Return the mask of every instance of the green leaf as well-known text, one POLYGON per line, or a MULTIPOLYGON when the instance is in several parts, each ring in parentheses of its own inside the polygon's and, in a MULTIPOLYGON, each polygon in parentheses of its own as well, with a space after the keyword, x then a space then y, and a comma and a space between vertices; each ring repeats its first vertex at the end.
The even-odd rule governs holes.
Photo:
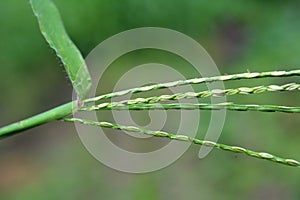
POLYGON ((86 98, 89 91, 91 87, 91 78, 89 73, 85 62, 80 52, 71 40, 68 35, 65 29, 58 10, 55 5, 51 0, 30 0, 31 5, 34 13, 37 18, 39 25, 41 31, 46 40, 49 44, 55 51, 57 55, 61 60, 65 68, 75 90, 80 99, 86 98))

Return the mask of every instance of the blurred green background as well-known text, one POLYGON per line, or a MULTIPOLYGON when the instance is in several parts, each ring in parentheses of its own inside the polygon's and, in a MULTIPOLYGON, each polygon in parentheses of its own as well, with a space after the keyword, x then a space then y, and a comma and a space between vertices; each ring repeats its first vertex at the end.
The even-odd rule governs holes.
MULTIPOLYGON (((300 199, 300 169, 285 166, 236 154, 214 150, 205 159, 199 160, 198 155, 199 146, 192 145, 182 157, 170 166, 152 173, 137 175, 122 173, 111 169, 98 162, 89 154, 81 143, 73 125, 60 122, 53 122, 0 141, 0 199, 170 199, 300 199)), ((116 1, 106 0, 67 0, 61 1, 55 0, 68 32, 75 43, 85 56, 100 42, 113 35, 129 29, 148 26, 170 28, 188 35, 200 43, 213 58, 222 74, 239 73, 248 71, 288 70, 299 68, 300 58, 300 22, 299 1, 234 1, 224 0, 220 2, 192 0, 185 1, 175 0, 147 0, 143 1, 133 0, 116 1)), ((72 87, 60 63, 41 35, 35 18, 27 1, 13 0, 0 2, 0 65, 0 126, 31 116, 71 100, 72 87)), ((227 112, 226 123, 219 142, 247 147, 256 150, 266 151, 286 157, 300 159, 299 146, 300 136, 298 132, 300 116, 296 114, 245 112, 227 112)), ((254 103, 288 105, 298 106, 299 93, 270 93, 256 95, 228 97, 228 100, 240 103, 254 103)), ((226 87, 249 86, 264 84, 282 84, 299 80, 296 76, 292 78, 226 82, 226 87)), ((121 68, 121 64, 130 63, 129 59, 119 63, 119 67, 112 68, 109 79, 117 79, 126 68, 121 68)), ((132 56, 133 60, 147 63, 150 59, 147 53, 132 56)), ((186 77, 193 77, 192 71, 186 70, 186 77)), ((203 116, 204 126, 209 117, 207 113, 203 116)), ((156 61, 161 59, 156 53, 156 61)), ((107 86, 103 91, 112 89, 107 86)))

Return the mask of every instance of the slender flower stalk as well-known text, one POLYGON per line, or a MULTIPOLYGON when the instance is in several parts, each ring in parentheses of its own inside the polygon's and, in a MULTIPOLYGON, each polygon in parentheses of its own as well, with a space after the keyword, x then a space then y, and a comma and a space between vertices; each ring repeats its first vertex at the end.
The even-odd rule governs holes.
POLYGON ((130 105, 119 102, 114 102, 110 103, 103 103, 96 106, 90 107, 84 107, 79 110, 81 111, 104 110, 198 110, 196 109, 203 110, 220 110, 225 109, 233 111, 250 111, 271 112, 275 112, 296 113, 300 113, 300 107, 292 107, 275 105, 271 105, 241 104, 235 104, 231 102, 228 102, 216 104, 198 103, 194 104, 190 103, 183 103, 161 104, 157 103, 151 104, 130 104, 130 105))
POLYGON ((226 81, 230 80, 251 79, 259 78, 272 77, 281 77, 296 76, 300 76, 300 70, 293 70, 289 71, 277 71, 261 72, 245 73, 226 75, 210 77, 195 78, 193 79, 183 80, 173 81, 175 82, 162 83, 146 86, 135 88, 125 90, 117 92, 102 95, 92 98, 87 99, 83 101, 85 103, 96 102, 100 100, 121 96, 128 94, 144 92, 160 89, 181 86, 185 85, 198 84, 207 82, 226 81))
MULTIPOLYGON (((117 102, 111 103, 116 106, 118 105, 118 104, 122 106, 125 105, 142 104, 157 103, 167 101, 171 101, 184 99, 197 98, 202 98, 214 96, 216 97, 220 96, 242 94, 256 94, 265 92, 269 92, 288 91, 300 90, 300 84, 292 83, 288 83, 290 84, 278 85, 261 86, 253 87, 243 87, 232 89, 227 89, 223 90, 217 89, 198 92, 174 93, 176 94, 167 95, 155 96, 144 98, 139 98, 127 100, 124 100, 117 103, 117 102)), ((104 103, 96 105, 84 107, 82 110, 96 110, 106 105, 111 108, 111 104, 110 106, 105 103, 103 104, 104 103)))
POLYGON ((276 156, 268 153, 262 152, 258 152, 243 148, 244 147, 232 146, 223 144, 210 141, 197 139, 184 135, 177 135, 170 133, 162 131, 156 131, 148 130, 132 126, 126 126, 115 124, 108 122, 97 122, 89 120, 84 119, 72 118, 64 118, 63 120, 67 122, 78 122, 87 125, 99 126, 101 127, 127 131, 132 132, 160 137, 165 137, 171 139, 188 142, 192 142, 192 143, 205 146, 212 147, 236 153, 243 153, 249 156, 267 160, 278 163, 290 166, 300 167, 300 163, 293 159, 287 159, 276 156))
MULTIPOLYGON (((86 106, 81 108, 81 111, 104 110, 112 109, 119 110, 123 110, 128 109, 133 110, 166 109, 192 109, 215 110, 223 109, 234 110, 253 110, 273 112, 284 112, 299 113, 299 107, 293 107, 270 105, 243 105, 230 103, 226 103, 214 105, 208 104, 186 105, 180 104, 143 104, 149 102, 153 103, 162 101, 173 100, 178 100, 184 98, 192 98, 196 97, 201 98, 211 96, 241 94, 254 94, 269 91, 286 91, 299 90, 299 84, 291 83, 279 86, 275 85, 254 87, 250 88, 244 87, 235 89, 219 90, 205 91, 197 93, 190 92, 171 95, 164 95, 157 97, 141 98, 119 102, 108 103, 104 103, 94 106, 86 106)), ((236 74, 212 77, 206 78, 192 79, 185 81, 178 81, 131 89, 103 95, 93 98, 85 100, 84 103, 87 103, 104 99, 120 96, 131 93, 136 93, 144 91, 175 86, 183 85, 191 83, 191 84, 221 80, 234 80, 246 78, 276 77, 283 76, 300 76, 300 70, 293 70, 291 71, 279 71, 255 73, 236 74)), ((58 120, 71 114, 77 110, 77 102, 71 102, 29 118, 0 128, 0 139, 10 135, 54 120, 58 120)))

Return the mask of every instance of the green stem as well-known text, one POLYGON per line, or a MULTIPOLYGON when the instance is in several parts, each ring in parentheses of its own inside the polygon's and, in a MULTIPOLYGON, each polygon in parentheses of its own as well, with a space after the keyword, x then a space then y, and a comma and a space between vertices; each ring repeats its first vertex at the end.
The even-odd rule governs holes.
POLYGON ((88 125, 98 126, 106 128, 110 128, 132 132, 133 132, 160 137, 166 137, 170 139, 173 139, 181 141, 190 142, 200 145, 212 147, 236 153, 243 153, 249 156, 267 160, 278 163, 290 166, 299 167, 300 167, 300 163, 297 161, 293 159, 287 159, 276 156, 268 153, 262 152, 258 152, 246 149, 241 147, 228 145, 217 143, 210 141, 202 140, 186 136, 187 135, 177 135, 169 133, 162 131, 157 131, 147 130, 132 126, 124 126, 107 122, 97 122, 89 120, 84 119, 72 118, 65 118, 62 120, 69 122, 77 122, 88 125))
POLYGON ((62 105, 45 112, 39 114, 34 116, 15 123, 0 128, 0 139, 25 130, 28 129, 35 127, 40 125, 54 120, 58 120, 71 114, 75 110, 77 110, 77 101, 73 101, 62 105))

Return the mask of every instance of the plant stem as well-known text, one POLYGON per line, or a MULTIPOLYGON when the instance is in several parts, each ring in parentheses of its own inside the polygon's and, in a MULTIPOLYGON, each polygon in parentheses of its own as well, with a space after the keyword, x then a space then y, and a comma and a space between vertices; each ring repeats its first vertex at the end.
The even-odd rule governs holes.
POLYGON ((300 163, 298 161, 291 159, 287 159, 276 156, 268 153, 262 152, 258 152, 246 149, 241 147, 235 146, 231 146, 210 141, 202 140, 186 136, 187 135, 177 135, 169 133, 162 131, 157 131, 147 130, 132 126, 124 126, 107 122, 97 122, 89 120, 84 119, 72 118, 64 118, 63 120, 67 122, 77 122, 88 125, 98 126, 106 128, 112 128, 114 129, 127 131, 150 135, 158 137, 166 137, 170 139, 174 139, 176 140, 190 142, 201 145, 206 146, 217 148, 223 150, 230 151, 236 153, 243 153, 249 156, 254 157, 261 159, 265 159, 274 162, 290 166, 299 167, 300 167, 300 163))
POLYGON ((15 123, 0 128, 0 139, 25 130, 54 120, 58 120, 71 114, 75 110, 77 110, 77 101, 73 101, 62 105, 45 112, 39 114, 34 116, 15 123))

